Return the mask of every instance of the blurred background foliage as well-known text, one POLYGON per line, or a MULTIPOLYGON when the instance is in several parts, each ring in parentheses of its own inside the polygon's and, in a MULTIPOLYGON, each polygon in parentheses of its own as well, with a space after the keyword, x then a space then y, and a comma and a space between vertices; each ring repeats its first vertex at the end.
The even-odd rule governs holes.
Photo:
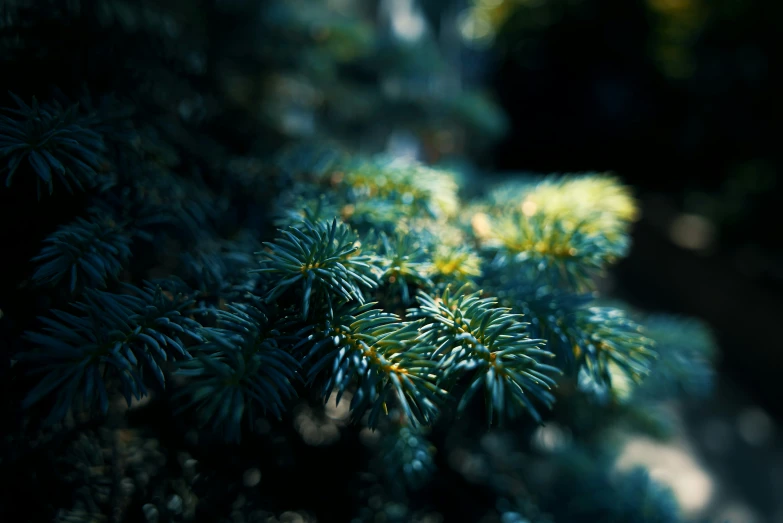
POLYGON ((640 306, 696 316, 708 322, 721 346, 718 393, 709 405, 689 412, 688 421, 703 456, 725 480, 720 490, 736 521, 780 521, 783 511, 767 497, 780 488, 781 450, 777 424, 783 415, 776 384, 783 362, 775 327, 783 307, 783 250, 780 243, 781 169, 783 162, 779 145, 783 104, 779 103, 781 54, 775 20, 782 14, 780 3, 764 1, 714 0, 475 0, 462 14, 464 35, 489 57, 493 89, 513 124, 493 155, 494 166, 509 171, 571 171, 605 169, 617 172, 634 187, 641 202, 641 220, 635 225, 631 254, 614 273, 613 289, 640 306), (741 508, 730 499, 736 494, 754 509, 741 508), (745 437, 749 426, 758 428, 759 439, 745 437))

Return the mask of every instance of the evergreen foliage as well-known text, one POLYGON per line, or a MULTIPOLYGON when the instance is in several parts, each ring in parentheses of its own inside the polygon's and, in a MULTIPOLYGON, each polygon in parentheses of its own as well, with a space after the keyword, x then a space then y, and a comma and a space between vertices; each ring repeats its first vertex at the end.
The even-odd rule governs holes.
POLYGON ((1 58, 13 91, 0 120, 0 167, 5 175, 4 201, 26 202, 3 210, 4 225, 33 220, 47 208, 57 212, 9 250, 15 270, 3 275, 2 317, 7 369, 4 414, 12 422, 0 461, 14 483, 0 496, 0 519, 7 521, 263 521, 300 509, 316 520, 425 521, 429 513, 449 520, 532 521, 680 521, 672 495, 639 471, 618 479, 610 474, 612 460, 587 458, 616 420, 633 420, 673 394, 707 391, 714 345, 706 328, 680 318, 641 315, 598 302, 597 279, 630 250, 629 232, 637 210, 630 191, 618 178, 599 173, 537 178, 474 193, 463 189, 481 181, 456 162, 470 157, 483 138, 499 133, 503 122, 491 102, 474 91, 415 95, 436 70, 447 79, 451 73, 431 34, 417 46, 394 40, 359 7, 335 9, 325 2, 207 2, 203 10, 184 2, 129 3, 112 0, 65 2, 56 9, 19 0, 5 5, 1 58), (554 488, 540 486, 512 456, 533 455, 533 434, 552 421, 572 428, 575 448, 549 458, 557 471, 554 488), (455 130, 460 139, 419 162, 382 152, 382 146, 400 131, 431 144, 434 132, 455 130), (48 488, 65 492, 38 506, 20 506, 21 495, 48 488), (59 46, 40 44, 52 26, 73 37, 59 46), (470 458, 489 433, 505 442, 470 458), (65 473, 31 472, 55 456, 65 473), (33 66, 42 77, 33 83, 14 73, 33 66), (341 440, 320 454, 307 441, 330 441, 341 440), (330 496, 342 507, 335 514, 323 502, 330 496), (451 499, 440 499, 438 484, 449 486, 451 499), (84 102, 66 107, 63 96, 84 102), (135 74, 113 62, 126 60, 135 74))
POLYGON ((30 106, 11 92, 11 95, 18 107, 5 109, 6 114, 0 120, 0 157, 5 162, 2 172, 6 174, 5 186, 10 187, 14 177, 23 161, 27 160, 36 176, 38 195, 40 200, 42 186, 47 187, 49 195, 53 193, 55 178, 72 192, 74 185, 81 190, 95 184, 101 165, 101 155, 105 148, 102 137, 99 133, 80 124, 75 106, 66 109, 56 104, 39 104, 34 97, 30 106))

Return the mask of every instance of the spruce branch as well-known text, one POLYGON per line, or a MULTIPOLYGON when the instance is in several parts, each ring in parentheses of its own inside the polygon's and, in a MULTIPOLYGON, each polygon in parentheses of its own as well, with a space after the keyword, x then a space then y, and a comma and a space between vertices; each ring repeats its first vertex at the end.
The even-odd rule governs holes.
POLYGON ((370 160, 359 159, 346 166, 345 171, 339 175, 338 180, 350 189, 358 199, 395 202, 408 218, 422 214, 435 219, 453 217, 458 210, 457 184, 452 173, 430 167, 414 162, 397 159, 390 159, 380 156, 370 160))
POLYGON ((717 353, 717 348, 714 336, 708 326, 698 319, 681 317, 665 314, 653 314, 642 320, 647 336, 655 341, 655 347, 659 357, 652 363, 649 375, 638 392, 641 397, 660 399, 684 396, 697 397, 705 397, 713 388, 715 376, 713 366, 717 353))
POLYGON ((355 385, 350 408, 355 419, 360 419, 365 412, 370 411, 368 423, 371 428, 377 426, 381 412, 388 412, 388 402, 393 398, 413 425, 432 423, 438 411, 438 404, 447 393, 435 384, 437 363, 421 356, 417 334, 421 322, 404 322, 396 315, 374 308, 374 303, 358 304, 346 301, 328 313, 325 321, 310 326, 301 332, 305 338, 296 346, 308 348, 303 360, 310 383, 315 383, 317 378, 321 378, 318 385, 322 398, 328 399, 333 390, 337 390, 337 402, 348 388, 355 385))
POLYGON ((180 257, 181 276, 191 287, 197 291, 201 307, 214 307, 225 301, 234 302, 246 299, 247 294, 255 290, 259 277, 249 272, 257 264, 253 253, 258 250, 259 244, 249 231, 244 231, 231 240, 217 241, 202 241, 194 251, 184 252, 180 257))
POLYGON ((191 357, 184 344, 187 338, 199 339, 200 325, 185 315, 194 302, 182 296, 173 294, 174 286, 161 281, 146 283, 144 288, 126 287, 126 294, 117 294, 91 289, 85 291, 82 301, 73 304, 74 313, 56 310, 52 312, 53 318, 39 318, 44 325, 42 332, 28 332, 26 336, 35 348, 18 355, 18 359, 32 364, 31 373, 42 375, 36 386, 26 396, 22 407, 27 408, 48 397, 54 397, 55 403, 47 421, 51 423, 62 420, 72 407, 83 407, 86 411, 97 405, 103 415, 108 409, 107 379, 118 379, 127 403, 131 405, 132 397, 139 399, 146 394, 144 370, 152 372, 161 387, 165 385, 162 363, 170 359, 191 357))
POLYGON ((77 287, 104 288, 110 280, 115 279, 131 257, 131 244, 133 240, 133 232, 127 229, 127 224, 117 223, 109 216, 102 218, 95 209, 90 220, 79 217, 73 222, 60 227, 57 231, 44 240, 45 245, 39 254, 31 260, 38 265, 32 277, 33 281, 36 285, 55 285, 66 278, 69 282, 70 293, 76 293, 77 287))
POLYGON ((285 350, 286 338, 275 328, 264 311, 250 304, 226 305, 227 310, 212 310, 217 318, 217 327, 200 330, 200 336, 206 341, 191 348, 194 358, 181 364, 177 374, 191 378, 187 384, 175 393, 174 399, 181 404, 180 410, 195 409, 200 424, 223 434, 227 441, 238 442, 241 438, 242 421, 246 420, 251 427, 258 413, 270 412, 278 418, 282 417, 287 402, 296 395, 292 384, 297 378, 299 363, 285 350))
POLYGON ((483 244, 490 255, 494 255, 528 273, 531 280, 537 275, 545 280, 548 284, 580 292, 592 290, 594 279, 623 254, 616 243, 609 242, 605 237, 589 235, 587 222, 580 222, 572 225, 561 220, 550 218, 542 214, 527 215, 524 210, 515 210, 496 218, 491 225, 491 235, 483 244))
POLYGON ((611 307, 590 307, 577 314, 575 334, 580 340, 576 346, 577 356, 582 358, 584 368, 590 377, 601 386, 612 388, 613 379, 621 378, 620 372, 638 385, 650 372, 652 364, 657 357, 657 353, 653 349, 653 341, 644 335, 642 327, 627 316, 624 311, 611 307))
POLYGON ((330 221, 341 215, 339 206, 335 203, 334 198, 324 194, 314 195, 305 195, 296 189, 285 193, 278 199, 276 213, 277 217, 274 221, 275 226, 280 229, 297 226, 303 221, 314 223, 321 221, 330 221))
POLYGON ((346 300, 364 301, 363 289, 371 289, 378 286, 374 256, 360 253, 360 240, 349 227, 335 219, 331 222, 303 222, 300 228, 291 227, 279 231, 280 236, 273 242, 265 243, 267 250, 256 253, 262 256, 262 267, 251 272, 272 274, 278 278, 266 296, 268 302, 273 301, 293 287, 302 291, 301 312, 306 319, 311 311, 311 305, 315 295, 334 293, 346 300))
POLYGON ((398 229, 399 225, 410 218, 410 214, 406 207, 397 201, 379 198, 367 198, 366 195, 346 197, 346 204, 341 207, 340 216, 344 221, 361 232, 376 230, 392 234, 398 229))
POLYGON ((433 283, 429 276, 433 271, 433 265, 429 258, 428 247, 422 239, 423 235, 414 230, 409 233, 398 232, 392 236, 382 233, 368 237, 367 242, 373 249, 377 256, 379 265, 382 271, 379 278, 381 282, 400 293, 404 305, 410 304, 411 300, 409 285, 426 290, 433 288, 433 283))
POLYGON ((592 294, 580 294, 565 292, 547 285, 540 285, 525 281, 519 282, 518 273, 511 276, 503 276, 502 268, 495 271, 487 269, 484 274, 491 276, 481 281, 495 292, 503 305, 518 309, 529 321, 529 332, 532 337, 545 339, 549 350, 557 356, 558 366, 573 374, 578 368, 577 354, 585 352, 579 346, 585 336, 579 333, 578 324, 580 312, 592 304, 595 298, 592 294))
POLYGON ((0 158, 5 164, 0 173, 6 173, 6 188, 11 186, 14 176, 24 160, 28 162, 37 176, 37 192, 40 200, 42 186, 48 189, 49 194, 53 194, 55 178, 70 192, 74 192, 74 187, 82 191, 96 185, 104 159, 105 145, 100 134, 82 125, 76 112, 76 106, 65 109, 56 104, 39 104, 35 98, 29 106, 17 96, 10 93, 19 108, 14 109, 6 108, 0 116, 0 158))
POLYGON ((449 286, 440 296, 432 297, 420 291, 417 297, 421 308, 409 310, 409 317, 422 317, 429 321, 420 329, 420 338, 426 345, 435 348, 426 356, 437 362, 444 382, 451 383, 472 372, 472 380, 457 409, 462 411, 474 394, 484 387, 487 406, 487 419, 491 424, 495 412, 500 419, 517 417, 521 412, 527 412, 538 421, 542 421, 532 399, 550 408, 555 401, 551 391, 557 383, 549 374, 560 374, 560 370, 544 363, 539 359, 553 357, 552 353, 543 349, 543 340, 530 338, 521 315, 511 313, 509 308, 499 307, 496 298, 481 298, 481 292, 470 293, 467 284, 453 291, 449 286))
POLYGON ((653 341, 643 333, 643 327, 631 319, 623 310, 612 307, 600 307, 595 305, 595 293, 574 293, 534 280, 528 280, 526 274, 517 272, 502 259, 495 259, 487 265, 482 283, 497 293, 501 303, 521 311, 530 321, 529 329, 531 336, 547 339, 547 347, 558 356, 558 363, 568 374, 575 375, 582 369, 599 389, 612 389, 612 375, 619 379, 618 372, 624 374, 633 382, 638 384, 648 375, 657 357, 653 348, 653 341))
POLYGON ((627 232, 638 213, 636 205, 628 189, 611 176, 594 174, 579 175, 527 180, 504 185, 490 194, 486 211, 477 213, 472 221, 474 233, 482 246, 491 254, 502 257, 509 264, 515 264, 527 272, 530 280, 543 279, 543 283, 577 292, 593 290, 593 279, 628 252, 630 241, 627 232))
POLYGON ((461 245, 453 246, 440 243, 436 246, 432 255, 432 278, 439 282, 445 282, 458 284, 462 284, 482 275, 481 262, 481 257, 475 250, 467 246, 461 245))
POLYGON ((501 213, 514 208, 522 210, 528 215, 541 214, 549 219, 563 221, 568 228, 582 223, 586 234, 592 236, 606 236, 611 241, 620 241, 639 214, 638 208, 629 188, 621 183, 617 177, 603 173, 584 173, 524 180, 507 183, 495 189, 488 198, 496 212, 501 213))

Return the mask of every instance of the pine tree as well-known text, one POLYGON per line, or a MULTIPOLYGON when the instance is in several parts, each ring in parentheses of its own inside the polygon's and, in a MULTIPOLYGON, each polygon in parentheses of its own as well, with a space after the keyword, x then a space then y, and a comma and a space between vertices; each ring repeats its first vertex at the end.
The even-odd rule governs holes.
POLYGON ((628 235, 638 212, 631 190, 611 173, 528 177, 492 185, 470 163, 504 129, 503 115, 479 90, 444 88, 460 78, 431 30, 411 44, 389 32, 384 2, 135 2, 104 0, 30 2, 16 0, 4 3, 0 33, 3 71, 10 90, 0 117, 0 163, 4 252, 10 267, 2 276, 4 418, 2 520, 7 521, 681 521, 673 495, 641 470, 614 474, 618 424, 664 437, 668 421, 658 407, 669 398, 709 392, 715 347, 708 330, 696 320, 636 313, 598 294, 600 278, 632 248, 628 235), (563 427, 573 437, 570 445, 536 446, 542 427, 563 427), (392 147, 402 137, 419 145, 423 157, 415 161, 392 147), (542 484, 531 472, 530 462, 547 463, 551 478, 542 484))

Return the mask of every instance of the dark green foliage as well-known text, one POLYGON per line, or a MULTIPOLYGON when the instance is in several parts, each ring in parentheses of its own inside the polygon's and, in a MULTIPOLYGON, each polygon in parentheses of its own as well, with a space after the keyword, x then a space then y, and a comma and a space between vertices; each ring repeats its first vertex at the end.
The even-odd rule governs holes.
POLYGON ((603 385, 611 387, 611 368, 613 364, 634 381, 639 383, 650 371, 651 362, 657 355, 651 348, 651 340, 642 334, 642 328, 632 320, 621 310, 608 307, 590 307, 584 312, 579 325, 581 329, 578 346, 585 351, 584 360, 585 370, 594 380, 603 385))
POLYGON ((274 274, 277 278, 275 284, 266 296, 267 301, 272 302, 291 287, 301 289, 302 316, 308 318, 312 299, 326 299, 330 292, 349 300, 363 301, 362 288, 372 288, 378 285, 373 273, 372 258, 359 252, 358 238, 350 228, 334 219, 331 224, 327 222, 303 222, 299 228, 292 227, 281 231, 281 236, 273 243, 266 244, 269 250, 257 253, 263 256, 262 267, 254 272, 274 274))
POLYGON ((436 470, 434 459, 435 449, 421 432, 407 426, 398 426, 387 433, 380 443, 381 448, 379 453, 380 465, 389 483, 393 484, 402 477, 405 487, 415 490, 421 488, 429 481, 436 470))
POLYGON ((323 398, 327 399, 332 390, 337 390, 337 402, 350 385, 356 384, 350 407, 355 418, 360 419, 363 414, 369 411, 368 426, 376 427, 382 413, 388 411, 387 402, 394 398, 412 423, 432 423, 437 413, 437 404, 446 392, 435 385, 433 370, 438 364, 422 356, 421 347, 416 340, 419 324, 402 322, 398 316, 372 307, 374 303, 359 305, 348 303, 328 312, 324 323, 315 325, 312 334, 305 339, 311 346, 304 360, 308 366, 308 379, 313 380, 323 371, 327 374, 319 386, 323 398))
POLYGON ((163 227, 177 236, 185 235, 196 240, 209 238, 211 226, 215 223, 221 210, 225 210, 226 203, 211 192, 203 182, 187 178, 179 178, 166 169, 156 164, 142 161, 138 158, 132 157, 121 162, 119 172, 120 179, 123 183, 108 194, 103 201, 114 213, 121 212, 121 219, 130 221, 134 227, 142 231, 154 230, 158 232, 163 227))
POLYGON ((31 332, 26 335, 34 350, 17 355, 20 360, 37 364, 32 371, 41 376, 37 385, 25 398, 24 405, 28 407, 46 398, 55 397, 55 403, 48 420, 60 421, 75 404, 89 409, 97 404, 100 412, 105 414, 110 408, 106 380, 117 380, 129 405, 134 397, 139 399, 146 394, 145 373, 152 373, 160 386, 164 386, 165 382, 162 365, 171 358, 191 358, 185 344, 187 339, 199 339, 199 324, 182 314, 192 305, 192 301, 170 294, 165 283, 147 283, 143 289, 130 288, 121 295, 92 289, 85 291, 83 301, 73 304, 74 313, 55 310, 51 312, 54 318, 39 318, 44 327, 41 332, 31 332))
POLYGON ((32 277, 36 285, 54 285, 66 279, 71 293, 75 293, 78 287, 97 288, 105 288, 109 280, 116 279, 131 256, 131 245, 133 238, 124 225, 116 223, 110 218, 101 217, 98 210, 92 220, 78 218, 72 223, 64 226, 43 241, 47 244, 32 261, 38 266, 32 277))
POLYGON ((686 318, 662 314, 651 315, 643 320, 649 336, 656 340, 657 352, 661 355, 652 367, 650 375, 638 392, 642 396, 650 396, 661 399, 673 397, 687 396, 697 398, 705 397, 712 391, 715 371, 712 366, 716 358, 715 349, 716 345, 711 332, 705 324, 694 318, 686 318))
POLYGON ((63 455, 53 464, 56 470, 62 474, 65 482, 76 489, 78 493, 74 501, 75 508, 66 514, 60 514, 57 521, 82 521, 101 520, 103 511, 111 504, 112 496, 112 477, 104 473, 111 468, 111 456, 104 452, 108 442, 105 431, 102 436, 91 431, 79 435, 76 440, 69 444, 63 455))
POLYGON ((399 295, 403 305, 410 305, 413 300, 411 289, 431 289, 435 286, 429 276, 432 271, 432 264, 429 259, 428 244, 423 231, 416 231, 417 235, 398 233, 391 236, 380 232, 377 239, 371 238, 367 241, 373 247, 378 259, 377 263, 382 271, 379 277, 380 282, 388 286, 392 293, 399 295))
POLYGON ((565 287, 580 290, 588 289, 592 280, 619 254, 612 243, 599 236, 589 235, 584 229, 584 225, 580 224, 575 227, 568 227, 562 221, 549 219, 546 215, 538 214, 528 217, 521 211, 515 211, 510 215, 502 218, 508 222, 501 225, 514 231, 513 235, 504 237, 504 243, 497 248, 497 254, 504 259, 506 264, 513 264, 528 274, 530 279, 542 278, 544 282, 557 287, 565 287))
POLYGON ((264 312, 251 305, 230 306, 228 311, 215 311, 217 318, 217 327, 199 330, 199 336, 206 341, 191 348, 194 358, 179 365, 178 375, 189 377, 188 383, 177 392, 175 399, 182 402, 185 408, 194 408, 202 427, 206 426, 222 433, 227 441, 236 442, 240 439, 242 422, 245 418, 251 427, 258 415, 270 412, 280 419, 288 402, 295 394, 293 386, 299 366, 297 361, 285 349, 285 339, 274 327, 264 312))
POLYGON ((413 312, 432 321, 421 329, 421 338, 434 348, 429 356, 439 362, 444 382, 452 383, 464 375, 473 375, 470 386, 457 407, 462 410, 477 391, 484 389, 487 407, 487 419, 491 423, 495 413, 500 419, 518 416, 520 412, 529 412, 537 421, 541 419, 531 399, 537 400, 547 407, 552 405, 554 397, 549 391, 557 384, 550 374, 558 374, 561 370, 538 361, 543 357, 548 359, 553 355, 542 348, 542 340, 529 338, 520 316, 511 314, 508 309, 497 307, 497 301, 480 297, 480 293, 468 293, 465 286, 453 292, 448 288, 437 300, 421 292, 418 297, 422 309, 413 312))
POLYGON ((260 279, 249 271, 257 266, 253 253, 261 247, 249 231, 245 231, 232 240, 216 242, 208 240, 202 243, 199 248, 183 253, 181 257, 181 277, 197 292, 199 300, 203 306, 218 306, 223 301, 241 301, 251 292, 255 290, 260 279))
POLYGON ((599 388, 611 387, 611 372, 610 367, 614 366, 636 382, 640 382, 650 372, 650 368, 657 356, 651 339, 643 334, 643 327, 618 308, 594 306, 595 295, 558 289, 548 284, 541 284, 509 269, 501 260, 495 259, 484 272, 488 275, 485 282, 497 291, 503 302, 518 308, 529 318, 531 335, 547 339, 549 349, 555 353, 562 365, 572 373, 581 368, 599 388))
POLYGON ((38 198, 42 187, 46 188, 49 194, 53 193, 56 179, 71 193, 75 188, 82 190, 96 185, 103 161, 102 157, 105 147, 101 134, 84 125, 79 121, 76 106, 66 109, 57 105, 39 104, 35 98, 29 106, 18 97, 12 94, 18 109, 5 109, 6 115, 0 115, 0 159, 6 164, 0 171, 6 174, 5 186, 10 187, 17 171, 26 159, 37 177, 38 198))
POLYGON ((307 197, 295 192, 289 192, 281 197, 280 208, 281 206, 280 217, 275 221, 275 225, 280 228, 291 226, 296 226, 304 220, 313 223, 321 221, 327 221, 335 217, 340 215, 340 210, 335 203, 322 194, 318 196, 307 197))
POLYGON ((548 285, 535 285, 531 283, 522 283, 517 279, 502 277, 498 265, 494 265, 484 272, 489 275, 487 279, 504 304, 515 306, 529 320, 531 336, 546 339, 549 350, 555 353, 562 366, 573 372, 577 367, 577 355, 573 349, 583 337, 576 329, 576 317, 593 302, 593 296, 589 294, 577 294, 557 290, 548 285))
POLYGON ((608 466, 609 456, 592 457, 577 451, 568 451, 561 455, 553 456, 553 460, 561 467, 562 474, 555 484, 550 487, 549 500, 543 504, 557 521, 563 520, 575 522, 620 521, 631 523, 672 523, 680 521, 678 506, 672 492, 667 488, 652 481, 647 471, 641 468, 636 468, 626 471, 613 471, 608 466), (563 501, 561 496, 569 492, 567 500, 563 501))

